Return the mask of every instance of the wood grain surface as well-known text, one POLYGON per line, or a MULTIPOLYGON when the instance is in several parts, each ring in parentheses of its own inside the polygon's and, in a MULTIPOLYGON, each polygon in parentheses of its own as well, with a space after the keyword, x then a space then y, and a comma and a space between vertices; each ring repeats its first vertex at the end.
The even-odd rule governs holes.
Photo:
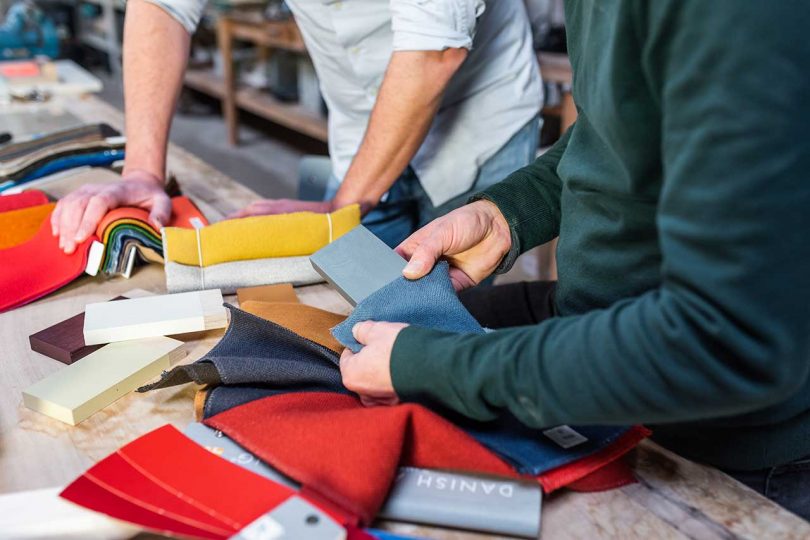
MULTIPOLYGON (((0 476, 0 493, 63 485, 119 447, 152 429, 170 422, 181 430, 193 419, 193 385, 141 394, 129 394, 74 428, 22 407, 22 389, 55 371, 64 368, 64 364, 30 350, 27 336, 84 310, 86 303, 103 301, 139 287, 154 293, 165 293, 164 274, 159 264, 138 269, 130 280, 83 277, 67 287, 36 302, 0 316, 0 476)), ((714 469, 691 462, 646 441, 632 456, 639 483, 609 492, 585 494, 565 491, 552 495, 544 503, 541 537, 549 539, 637 538, 754 539, 810 539, 809 524, 714 469)), ((212 222, 250 202, 256 195, 181 149, 170 148, 169 166, 184 190, 212 222)), ((87 122, 104 121, 121 128, 121 113, 92 97, 70 103, 69 111, 87 122)), ((351 307, 339 295, 322 284, 295 290, 301 302, 345 314, 351 307)), ((468 540, 497 537, 412 525, 381 522, 377 524, 402 534, 449 540, 468 540)), ((183 363, 201 358, 223 335, 223 329, 183 337, 188 354, 183 363)), ((236 302, 235 297, 226 297, 226 301, 236 302)))

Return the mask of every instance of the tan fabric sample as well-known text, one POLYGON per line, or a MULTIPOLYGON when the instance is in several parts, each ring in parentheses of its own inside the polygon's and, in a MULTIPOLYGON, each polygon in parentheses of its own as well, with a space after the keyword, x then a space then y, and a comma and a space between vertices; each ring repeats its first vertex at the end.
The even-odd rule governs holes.
POLYGON ((241 288, 237 289, 237 295, 240 306, 249 301, 272 302, 299 303, 299 299, 294 291, 292 284, 284 283, 283 284, 269 285, 241 288))
POLYGON ((330 329, 345 320, 346 316, 322 310, 308 305, 296 303, 247 301, 240 306, 242 310, 286 328, 303 337, 341 354, 344 348, 331 334, 330 329))

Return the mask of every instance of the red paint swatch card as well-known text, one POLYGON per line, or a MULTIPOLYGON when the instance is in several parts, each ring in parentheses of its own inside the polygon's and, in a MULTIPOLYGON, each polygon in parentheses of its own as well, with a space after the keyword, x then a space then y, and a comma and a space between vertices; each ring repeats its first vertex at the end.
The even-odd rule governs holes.
MULTIPOLYGON (((297 494, 294 490, 253 473, 215 455, 198 445, 171 426, 163 426, 137 439, 95 465, 62 492, 61 496, 84 507, 167 534, 210 539, 229 538, 259 518, 294 498, 297 494)), ((321 516, 327 516, 313 508, 321 516)))

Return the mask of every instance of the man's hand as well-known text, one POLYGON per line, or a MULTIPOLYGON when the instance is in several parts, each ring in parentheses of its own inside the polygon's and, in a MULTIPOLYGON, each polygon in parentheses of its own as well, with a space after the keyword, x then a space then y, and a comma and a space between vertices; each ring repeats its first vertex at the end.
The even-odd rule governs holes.
POLYGON ((511 248, 511 236, 508 224, 496 205, 486 200, 481 200, 457 209, 431 222, 417 231, 398 246, 395 250, 409 261, 402 274, 409 279, 417 279, 429 273, 439 258, 445 257, 451 265, 450 277, 454 287, 457 291, 477 284, 494 272, 500 262, 511 248))
POLYGON ((133 171, 123 177, 121 181, 108 184, 86 185, 60 199, 51 217, 52 234, 59 237, 59 244, 66 254, 72 254, 77 245, 91 236, 106 213, 115 208, 122 206, 133 206, 142 208, 150 211, 149 219, 158 229, 167 223, 171 215, 171 202, 164 190, 163 183, 159 178, 142 171, 133 171))
POLYGON ((328 213, 335 210, 331 201, 325 201, 319 202, 290 199, 267 199, 256 201, 244 208, 229 215, 227 219, 239 218, 251 216, 264 215, 282 214, 306 211, 321 213, 328 213))
POLYGON ((391 355, 394 343, 400 331, 408 325, 403 323, 364 321, 355 325, 352 330, 355 339, 365 347, 359 352, 354 354, 346 348, 340 358, 340 368, 344 386, 359 395, 364 405, 393 405, 400 402, 393 387, 390 371, 391 355))

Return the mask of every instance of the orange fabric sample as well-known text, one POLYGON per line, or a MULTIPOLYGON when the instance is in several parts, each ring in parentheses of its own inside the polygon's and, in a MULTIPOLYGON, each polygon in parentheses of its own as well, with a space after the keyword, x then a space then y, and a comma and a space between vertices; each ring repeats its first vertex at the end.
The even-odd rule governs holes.
POLYGON ((42 224, 49 216, 56 203, 49 203, 0 213, 0 249, 4 249, 25 243, 36 235, 42 224))
POLYGON ((250 287, 246 287, 237 289, 237 296, 240 306, 246 302, 250 301, 299 303, 299 299, 294 291, 292 284, 286 283, 281 284, 269 285, 250 287))
POLYGON ((247 301, 241 305, 241 309, 256 316, 279 325, 309 340, 319 344, 339 354, 343 351, 344 347, 330 334, 330 329, 345 320, 346 316, 319 309, 308 305, 296 303, 247 301))

